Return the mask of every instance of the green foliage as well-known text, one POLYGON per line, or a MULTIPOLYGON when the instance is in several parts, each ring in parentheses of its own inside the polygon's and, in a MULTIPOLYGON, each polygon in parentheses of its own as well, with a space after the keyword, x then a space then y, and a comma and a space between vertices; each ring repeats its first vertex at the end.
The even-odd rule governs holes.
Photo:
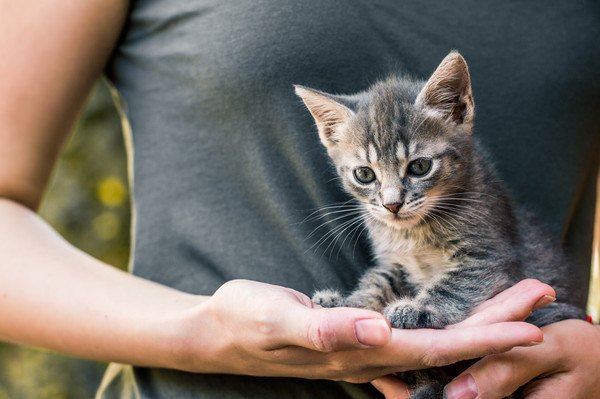
MULTIPOLYGON (((119 118, 116 112, 107 85, 101 81, 97 86, 69 141, 62 152, 40 210, 40 215, 71 243, 97 258, 122 269, 127 267, 129 252, 130 211, 127 180, 126 158, 119 118)), ((67 399, 92 398, 99 384, 106 365, 67 357, 41 350, 0 343, 0 399, 67 399)))

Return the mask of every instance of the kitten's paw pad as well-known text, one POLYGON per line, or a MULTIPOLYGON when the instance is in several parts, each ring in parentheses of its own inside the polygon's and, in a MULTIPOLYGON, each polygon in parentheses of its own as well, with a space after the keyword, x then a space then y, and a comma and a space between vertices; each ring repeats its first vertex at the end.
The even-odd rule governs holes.
POLYGON ((400 300, 390 304, 385 308, 383 313, 390 323, 394 328, 412 329, 423 328, 443 328, 445 325, 441 319, 436 313, 431 311, 408 300, 400 300))
POLYGON ((346 302, 344 297, 337 291, 329 289, 318 291, 312 297, 313 303, 328 308, 337 307, 341 307, 345 306, 346 302))

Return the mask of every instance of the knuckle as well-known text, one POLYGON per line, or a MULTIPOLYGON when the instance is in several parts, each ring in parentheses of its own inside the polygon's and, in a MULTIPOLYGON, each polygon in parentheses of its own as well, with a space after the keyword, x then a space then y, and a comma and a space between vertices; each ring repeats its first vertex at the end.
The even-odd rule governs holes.
POLYGON ((456 354, 455 350, 447 345, 431 336, 427 341, 427 350, 422 353, 420 360, 424 366, 433 368, 445 366, 457 362, 455 361, 464 360, 450 354, 456 354))
POLYGON ((485 384, 481 384, 482 394, 488 393, 489 394, 500 395, 503 397, 510 395, 521 385, 520 380, 520 375, 518 374, 516 366, 510 356, 496 355, 489 358, 489 361, 485 362, 485 374, 489 380, 485 384))
POLYGON ((428 367, 434 368, 435 367, 440 367, 454 363, 457 359, 450 358, 446 352, 437 344, 432 344, 429 348, 423 355, 421 359, 422 364, 428 367))
POLYGON ((254 330, 257 344, 261 349, 270 350, 277 346, 279 339, 277 318, 270 312, 266 310, 258 310, 253 316, 254 330))
POLYGON ((531 278, 527 278, 527 279, 522 280, 519 284, 521 288, 524 292, 537 292, 544 291, 548 288, 552 289, 546 284, 541 282, 541 281, 531 278))
POLYGON ((357 362, 355 358, 345 353, 339 352, 337 353, 332 353, 327 355, 325 366, 326 373, 333 379, 347 381, 351 378, 355 378, 358 372, 362 370, 361 363, 357 362))
POLYGON ((333 360, 335 361, 330 361, 327 365, 326 369, 328 374, 333 377, 339 379, 344 379, 344 375, 345 377, 348 373, 347 366, 344 362, 337 360, 333 360))
POLYGON ((317 350, 323 352, 330 352, 334 350, 335 335, 333 329, 329 325, 325 319, 319 319, 312 322, 309 326, 307 333, 308 334, 307 338, 309 343, 317 350))

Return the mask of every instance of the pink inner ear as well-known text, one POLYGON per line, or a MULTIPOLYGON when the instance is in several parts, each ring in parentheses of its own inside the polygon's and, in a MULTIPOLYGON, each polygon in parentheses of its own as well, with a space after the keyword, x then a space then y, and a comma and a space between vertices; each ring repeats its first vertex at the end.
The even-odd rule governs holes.
POLYGON ((471 88, 470 77, 467 65, 463 57, 458 52, 452 52, 443 60, 427 82, 422 90, 417 97, 416 104, 430 109, 444 118, 458 124, 469 123, 473 123, 474 111, 474 103, 471 88))
POLYGON ((322 94, 309 89, 297 86, 295 92, 301 98, 315 120, 321 140, 325 146, 331 146, 340 140, 336 136, 336 128, 341 124, 348 120, 353 114, 351 110, 345 106, 322 94))

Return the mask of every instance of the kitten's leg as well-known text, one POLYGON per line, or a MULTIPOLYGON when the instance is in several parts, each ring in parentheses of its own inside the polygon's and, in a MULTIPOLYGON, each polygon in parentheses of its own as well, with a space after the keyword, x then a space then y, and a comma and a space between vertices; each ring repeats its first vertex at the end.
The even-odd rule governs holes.
POLYGON ((534 312, 533 312, 526 321, 539 327, 542 327, 549 324, 563 320, 570 319, 578 319, 583 320, 586 316, 585 312, 581 309, 573 305, 557 302, 555 302, 534 312))
POLYGON ((342 294, 334 290, 325 290, 316 292, 312 297, 313 302, 325 307, 334 307, 343 306, 372 309, 378 311, 382 311, 386 305, 395 300, 402 297, 410 297, 416 295, 416 288, 407 281, 407 276, 401 267, 396 264, 391 267, 381 266, 375 267, 367 271, 361 278, 358 286, 348 297, 344 298, 342 294))
POLYGON ((346 300, 341 293, 335 290, 331 289, 324 289, 326 290, 321 290, 314 293, 312 298, 312 302, 323 307, 329 308, 334 307, 342 307, 346 306, 346 300))
POLYGON ((382 311, 388 303, 403 297, 411 297, 415 295, 417 291, 415 287, 408 282, 406 274, 400 265, 392 265, 391 267, 387 266, 378 266, 371 269, 361 277, 358 287, 348 296, 347 300, 348 306, 365 308, 378 311, 382 311))
POLYGON ((510 286, 510 281, 506 274, 489 265, 466 265, 449 272, 421 290, 416 297, 411 299, 403 298, 388 305, 384 310, 384 314, 390 321, 393 327, 400 328, 442 328, 447 325, 456 323, 465 319, 474 307, 510 286))

